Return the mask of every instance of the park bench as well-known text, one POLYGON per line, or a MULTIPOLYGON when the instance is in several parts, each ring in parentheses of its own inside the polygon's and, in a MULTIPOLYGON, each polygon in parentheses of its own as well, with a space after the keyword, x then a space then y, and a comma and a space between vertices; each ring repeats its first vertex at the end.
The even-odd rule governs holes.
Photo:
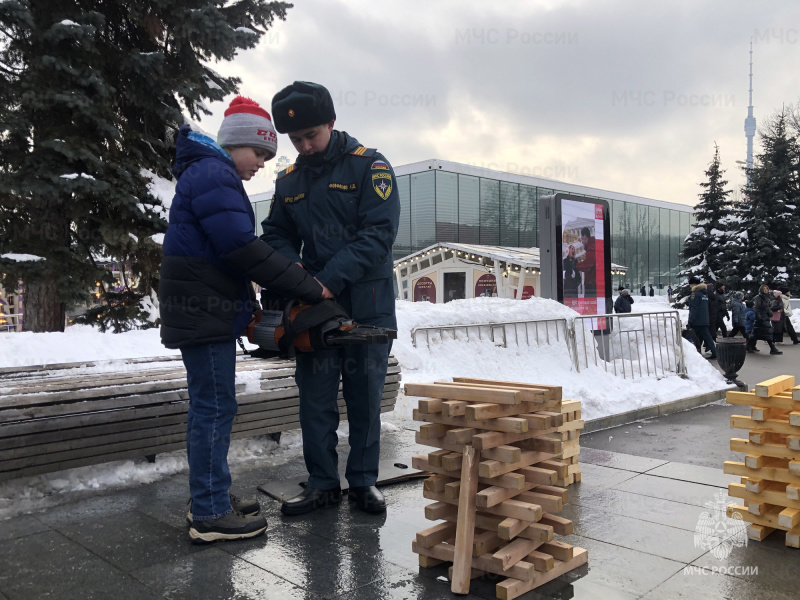
MULTIPOLYGON (((146 458, 155 461, 155 455, 185 448, 188 396, 185 370, 179 357, 168 357, 7 368, 0 369, 0 481, 76 467, 125 459, 146 458)), ((261 360, 238 355, 236 366, 236 387, 239 410, 233 426, 232 439, 272 434, 299 428, 299 394, 294 379, 295 363, 291 360, 261 360)), ((391 356, 380 412, 392 412, 399 391, 401 375, 397 360, 391 356)), ((340 387, 339 404, 342 417, 347 418, 340 387)))

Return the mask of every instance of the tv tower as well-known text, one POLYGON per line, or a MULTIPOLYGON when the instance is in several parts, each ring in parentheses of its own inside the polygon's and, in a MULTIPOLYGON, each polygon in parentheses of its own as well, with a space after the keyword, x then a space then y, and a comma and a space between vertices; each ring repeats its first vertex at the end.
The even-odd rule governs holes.
POLYGON ((750 182, 750 173, 753 167, 753 141, 756 131, 756 120, 753 114, 752 95, 752 80, 753 76, 752 67, 753 64, 752 59, 753 52, 751 39, 750 46, 750 62, 749 85, 749 98, 748 115, 744 122, 744 129, 747 140, 746 174, 748 186, 750 182))

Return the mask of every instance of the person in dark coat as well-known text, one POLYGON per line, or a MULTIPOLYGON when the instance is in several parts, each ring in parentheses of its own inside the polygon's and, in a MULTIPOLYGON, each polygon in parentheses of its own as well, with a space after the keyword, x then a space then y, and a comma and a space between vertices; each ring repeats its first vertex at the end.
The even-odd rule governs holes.
POLYGON ((715 285, 710 301, 715 303, 715 310, 713 311, 715 315, 715 321, 711 321, 712 337, 716 340, 717 329, 722 332, 722 337, 727 337, 727 328, 724 320, 730 320, 729 313, 727 307, 727 302, 726 287, 724 283, 718 281, 715 285))
POLYGON ((707 286, 703 283, 696 276, 692 276, 689 280, 691 292, 689 299, 689 310, 688 327, 694 330, 698 339, 703 341, 711 351, 710 359, 716 359, 716 345, 710 334, 709 327, 710 320, 709 315, 709 299, 706 292, 707 286))
POLYGON ((654 292, 654 288, 652 284, 650 284, 649 287, 649 295, 650 297, 654 297, 655 293, 654 292))
POLYGON ((578 298, 578 287, 581 282, 581 275, 577 268, 577 260, 574 245, 569 245, 567 255, 563 260, 564 283, 563 284, 565 298, 578 298))
POLYGON ((743 292, 736 292, 732 298, 732 329, 728 337, 734 337, 740 332, 746 339, 746 308, 743 302, 744 296, 743 292))
MULTIPOLYGON (((392 248, 400 221, 400 201, 393 169, 385 157, 373 149, 366 148, 350 135, 334 129, 335 111, 330 93, 322 85, 296 81, 273 97, 273 114, 278 131, 287 134, 300 155, 295 164, 278 174, 270 215, 263 222, 263 239, 284 255, 313 274, 359 324, 396 328, 392 248)), ((303 493, 281 504, 282 513, 295 516, 341 501, 337 449, 338 401, 339 379, 348 414, 350 451, 345 475, 349 484, 349 496, 361 510, 374 513, 385 512, 385 499, 376 486, 380 446, 380 409, 391 343, 361 345, 297 354, 295 378, 300 392, 300 422, 303 435, 303 452, 309 477, 303 493)))
MULTIPOLYGON (((754 327, 755 320, 754 303, 751 299, 745 302, 745 337, 748 338, 752 334, 754 327)), ((756 352, 760 350, 755 349, 756 352)))
POLYGON ((189 404, 187 423, 187 452, 191 500, 189 536, 195 543, 255 537, 268 527, 257 501, 241 500, 230 494, 231 478, 227 460, 233 422, 237 412, 235 389, 236 338, 240 336, 258 308, 251 282, 313 303, 323 298, 323 288, 313 277, 255 236, 255 216, 242 182, 251 178, 277 151, 277 137, 268 114, 255 102, 237 96, 226 111, 216 142, 184 125, 178 133, 173 170, 177 183, 164 242, 159 293, 162 341, 167 348, 179 348, 187 373, 189 404))
POLYGON ((623 288, 619 288, 619 295, 615 301, 614 306, 615 313, 631 313, 634 300, 630 294, 630 290, 623 288))
POLYGON ((772 324, 770 320, 774 298, 767 284, 763 284, 753 302, 754 318, 753 331, 748 341, 747 351, 752 353, 758 351, 756 345, 758 340, 762 340, 767 342, 770 348, 770 354, 778 355, 784 353, 775 346, 772 335, 772 324))
POLYGON ((646 286, 644 283, 640 289, 640 294, 641 296, 645 296, 647 295, 646 290, 646 286))

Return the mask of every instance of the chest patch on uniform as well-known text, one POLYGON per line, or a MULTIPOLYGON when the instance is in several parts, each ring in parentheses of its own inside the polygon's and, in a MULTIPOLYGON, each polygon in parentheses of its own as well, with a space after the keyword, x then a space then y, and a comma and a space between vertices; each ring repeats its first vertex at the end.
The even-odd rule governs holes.
POLYGON ((371 170, 389 170, 389 166, 386 162, 379 160, 377 160, 373 162, 371 166, 371 170))
POLYGON ((295 196, 291 196, 287 197, 284 198, 284 202, 285 204, 289 204, 297 202, 305 198, 306 194, 304 192, 295 196))
POLYGON ((386 172, 376 172, 372 174, 372 181, 373 187, 377 194, 384 200, 388 199, 392 192, 392 178, 390 173, 386 172))
POLYGON ((329 183, 329 189, 333 189, 343 191, 353 191, 357 190, 357 185, 354 183, 345 184, 341 183, 335 183, 331 182, 333 183, 329 183))

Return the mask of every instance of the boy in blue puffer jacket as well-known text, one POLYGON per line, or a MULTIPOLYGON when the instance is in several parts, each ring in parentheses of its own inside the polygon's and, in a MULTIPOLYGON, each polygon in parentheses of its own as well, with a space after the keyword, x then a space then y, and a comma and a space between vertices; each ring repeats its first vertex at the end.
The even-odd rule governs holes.
POLYGON ((186 370, 190 402, 187 421, 187 453, 191 496, 190 537, 195 543, 246 538, 261 534, 268 527, 257 501, 242 501, 230 494, 231 478, 227 462, 232 426, 237 410, 235 391, 236 341, 258 309, 251 281, 276 292, 289 294, 312 304, 323 298, 323 287, 308 273, 255 236, 255 215, 243 185, 277 153, 277 136, 268 113, 252 100, 236 97, 226 111, 217 142, 184 126, 179 130, 173 172, 178 180, 169 215, 169 226, 165 236, 159 290, 162 341, 167 348, 180 348, 186 370))

